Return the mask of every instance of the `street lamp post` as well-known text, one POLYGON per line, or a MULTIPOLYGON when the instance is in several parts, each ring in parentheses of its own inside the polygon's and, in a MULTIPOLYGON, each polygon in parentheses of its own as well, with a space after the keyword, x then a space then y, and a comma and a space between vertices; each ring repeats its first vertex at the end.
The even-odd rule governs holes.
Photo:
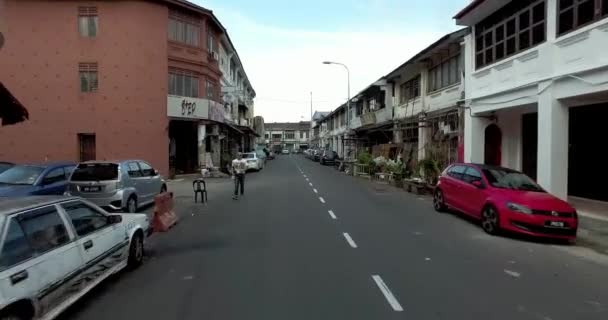
POLYGON ((349 69, 345 64, 337 62, 328 61, 324 61, 323 64, 332 65, 330 64, 339 65, 345 68, 347 72, 347 123, 347 131, 350 127, 350 116, 351 118, 350 111, 350 73, 349 69))
MULTIPOLYGON (((351 115, 350 112, 350 71, 348 67, 344 64, 339 62, 325 61, 324 60, 323 64, 331 65, 331 64, 335 65, 339 65, 345 68, 347 72, 347 112, 346 131, 346 135, 349 135, 351 115)), ((344 138, 343 138, 342 142, 342 146, 345 159, 346 157, 346 152, 344 149, 344 138)))

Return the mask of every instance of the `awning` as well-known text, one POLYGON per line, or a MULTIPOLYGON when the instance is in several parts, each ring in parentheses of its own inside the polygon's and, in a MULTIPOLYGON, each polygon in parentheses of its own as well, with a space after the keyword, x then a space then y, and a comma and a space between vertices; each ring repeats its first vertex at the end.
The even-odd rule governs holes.
POLYGON ((226 126, 240 134, 244 134, 244 132, 243 132, 237 127, 240 127, 229 123, 223 122, 224 123, 219 123, 224 125, 226 126))
POLYGON ((0 117, 2 120, 1 125, 9 125, 18 123, 29 119, 29 114, 27 110, 8 90, 0 81, 0 117))
POLYGON ((247 126, 237 126, 238 129, 244 134, 248 134, 253 135, 257 137, 260 137, 260 135, 256 133, 253 129, 247 126))
POLYGON ((387 122, 379 124, 375 124, 363 126, 355 129, 354 130, 358 133, 365 131, 373 132, 376 131, 390 131, 393 127, 393 122, 391 121, 392 122, 387 122))

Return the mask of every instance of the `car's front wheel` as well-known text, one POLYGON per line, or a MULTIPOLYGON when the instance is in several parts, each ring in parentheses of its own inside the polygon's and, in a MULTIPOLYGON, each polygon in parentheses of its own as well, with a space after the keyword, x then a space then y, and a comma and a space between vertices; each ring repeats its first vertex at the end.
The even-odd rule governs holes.
POLYGON ((134 269, 138 267, 143 263, 144 251, 143 233, 139 232, 136 232, 131 241, 129 250, 128 265, 130 269, 134 269))
POLYGON ((445 202, 444 198, 443 193, 439 188, 437 188, 434 193, 433 201, 434 209, 438 212, 442 212, 446 210, 445 202))
POLYGON ((497 210, 492 206, 489 205, 484 208, 482 212, 482 227, 485 232, 492 235, 496 235, 499 231, 499 218, 497 210))

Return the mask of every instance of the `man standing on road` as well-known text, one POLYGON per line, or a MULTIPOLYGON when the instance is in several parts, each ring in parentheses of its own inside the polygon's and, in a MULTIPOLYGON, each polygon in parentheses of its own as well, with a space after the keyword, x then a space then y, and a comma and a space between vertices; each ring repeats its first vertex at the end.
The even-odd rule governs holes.
POLYGON ((233 178, 235 182, 235 186, 233 198, 234 200, 238 200, 238 195, 239 187, 240 185, 240 191, 241 197, 244 193, 244 182, 245 174, 247 166, 246 161, 242 158, 242 154, 238 152, 237 159, 232 160, 232 168, 233 178))

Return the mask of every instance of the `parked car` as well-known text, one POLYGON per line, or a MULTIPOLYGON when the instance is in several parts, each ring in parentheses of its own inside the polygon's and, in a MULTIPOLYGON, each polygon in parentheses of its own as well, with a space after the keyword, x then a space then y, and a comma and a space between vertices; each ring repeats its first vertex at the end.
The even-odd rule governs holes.
POLYGON ((286 155, 290 154, 290 151, 287 149, 283 149, 282 152, 282 154, 286 155))
POLYGON ((0 173, 1 173, 14 166, 15 164, 8 162, 1 162, 0 160, 0 173))
POLYGON ((566 202, 548 193, 544 190, 530 178, 521 172, 501 167, 473 164, 456 164, 449 167, 442 173, 434 193, 434 208, 438 211, 442 211, 447 208, 455 209, 480 220, 484 231, 490 234, 497 234, 501 229, 534 236, 566 239, 571 240, 576 237, 578 222, 577 211, 566 202))
POLYGON ((0 319, 49 319, 56 318, 67 308, 105 279, 127 267, 135 268, 143 264, 145 237, 151 230, 146 214, 124 215, 111 215, 89 202, 80 198, 57 196, 31 196, 6 199, 0 202, 0 223, 3 227, 1 233, 2 245, 0 260, 0 319))
POLYGON ((335 151, 325 150, 320 157, 320 164, 323 165, 334 165, 338 159, 338 155, 335 151))
POLYGON ((243 155, 243 159, 246 160, 247 164, 247 171, 252 170, 259 171, 263 169, 264 167, 264 160, 258 157, 257 153, 253 152, 251 153, 244 153, 243 155))
POLYGON ((141 160, 122 160, 120 161, 92 161, 80 163, 71 175, 67 195, 84 197, 99 206, 113 211, 122 210, 134 214, 140 207, 153 203, 155 196, 168 190, 166 184, 162 176, 146 162, 141 160))
POLYGON ((316 162, 320 162, 321 157, 324 151, 325 150, 318 150, 320 149, 316 150, 315 151, 313 154, 312 160, 316 162))
POLYGON ((255 152, 258 158, 261 159, 264 164, 265 164, 267 160, 267 156, 265 152, 264 151, 260 149, 261 150, 256 150, 256 152, 255 152))
POLYGON ((70 162, 49 162, 51 163, 38 164, 15 165, 0 174, 0 197, 12 197, 36 195, 62 195, 66 190, 68 182, 68 177, 77 164, 70 162))

